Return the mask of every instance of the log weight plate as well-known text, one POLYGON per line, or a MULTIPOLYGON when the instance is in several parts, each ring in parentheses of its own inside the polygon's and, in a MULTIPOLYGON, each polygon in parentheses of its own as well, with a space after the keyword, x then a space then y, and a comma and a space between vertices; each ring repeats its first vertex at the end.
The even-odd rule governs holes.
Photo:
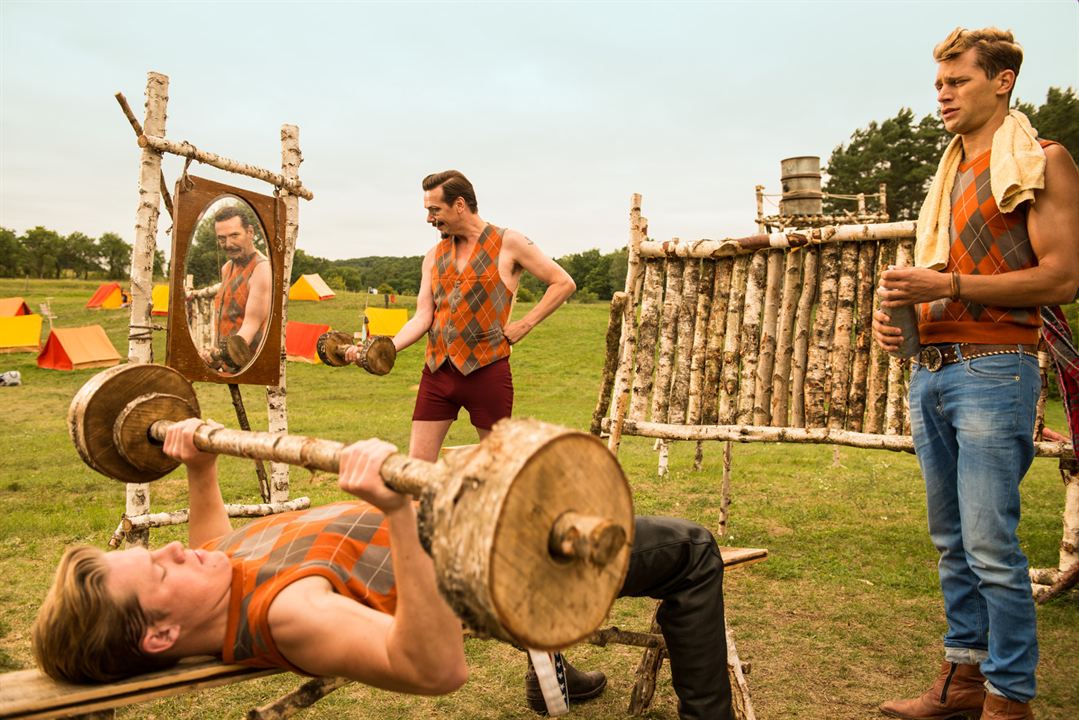
POLYGON ((197 410, 186 400, 178 396, 162 393, 149 393, 135 399, 124 408, 116 420, 114 428, 114 443, 121 456, 132 465, 148 476, 162 477, 180 465, 179 461, 165 454, 162 444, 149 441, 150 425, 159 420, 167 420, 175 422, 198 416, 197 410))
POLYGON ((617 460, 595 436, 533 421, 517 419, 498 423, 483 444, 447 456, 455 488, 445 487, 433 501, 436 531, 431 544, 441 589, 460 616, 475 628, 502 628, 501 637, 541 651, 560 649, 586 638, 603 622, 618 594, 627 571, 634 527, 631 491, 617 460), (551 529, 559 516, 568 511, 608 518, 624 530, 627 543, 604 565, 553 558, 547 549, 551 529))
MULTIPOLYGON (((359 346, 360 350, 357 364, 372 374, 381 376, 389 373, 395 364, 396 349, 390 336, 370 336, 359 346)), ((316 352, 320 359, 329 366, 339 367, 349 364, 344 358, 345 348, 356 343, 349 333, 338 331, 332 331, 320 335, 316 343, 316 352)))
MULTIPOLYGON (((73 398, 68 415, 69 432, 80 456, 87 465, 106 476, 128 483, 143 483, 158 479, 169 472, 176 464, 159 474, 142 469, 130 462, 119 450, 114 432, 117 419, 132 402, 148 394, 170 395, 180 400, 193 413, 184 417, 201 415, 199 405, 190 382, 173 369, 161 365, 147 364, 122 364, 104 371, 90 379, 73 398)), ((143 434, 142 445, 150 444, 148 438, 143 434)), ((172 406, 176 406, 175 401, 169 401, 172 406)))

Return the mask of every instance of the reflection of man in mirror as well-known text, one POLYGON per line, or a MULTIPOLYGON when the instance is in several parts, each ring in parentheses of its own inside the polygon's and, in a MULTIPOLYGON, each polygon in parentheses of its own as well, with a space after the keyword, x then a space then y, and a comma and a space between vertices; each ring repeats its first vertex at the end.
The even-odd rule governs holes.
POLYGON ((217 342, 220 353, 210 349, 203 349, 200 354, 207 363, 218 369, 237 372, 243 365, 235 362, 236 352, 225 351, 232 336, 242 339, 251 353, 257 349, 262 338, 271 305, 272 280, 270 264, 265 256, 256 249, 254 243, 255 229, 250 217, 239 206, 229 206, 216 213, 214 226, 218 245, 228 259, 221 269, 221 283, 215 297, 214 310, 217 342))

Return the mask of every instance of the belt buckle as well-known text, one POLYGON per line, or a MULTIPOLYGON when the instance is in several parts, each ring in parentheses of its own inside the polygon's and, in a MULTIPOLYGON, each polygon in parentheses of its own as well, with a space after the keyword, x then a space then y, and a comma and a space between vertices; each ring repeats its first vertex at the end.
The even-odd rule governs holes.
POLYGON ((942 353, 939 348, 933 345, 923 346, 919 353, 919 363, 924 367, 931 372, 935 372, 941 368, 943 363, 942 353))

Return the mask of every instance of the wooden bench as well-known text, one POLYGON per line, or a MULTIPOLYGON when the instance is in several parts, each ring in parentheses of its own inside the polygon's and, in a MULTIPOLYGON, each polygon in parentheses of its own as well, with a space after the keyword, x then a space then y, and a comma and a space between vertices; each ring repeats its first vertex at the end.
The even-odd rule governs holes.
MULTIPOLYGON (((700 469, 705 441, 722 441, 724 452, 718 535, 727 534, 732 442, 818 443, 913 453, 906 398, 909 363, 890 357, 871 338, 871 320, 880 274, 889 265, 912 265, 915 222, 828 226, 720 240, 649 240, 640 195, 634 195, 630 210, 630 236, 625 287, 612 298, 602 381, 591 427, 593 434, 608 436, 608 447, 617 454, 622 436, 654 437, 659 454, 658 473, 667 472, 669 442, 688 441, 697 443, 696 468, 700 469)), ((1048 598, 1076 579, 1079 554, 1079 465, 1069 443, 1038 441, 1036 455, 1058 459, 1065 482, 1064 532, 1058 568, 1030 570, 1036 598, 1048 598)), ((1048 353, 1039 358, 1044 377, 1035 438, 1043 428, 1048 353)))

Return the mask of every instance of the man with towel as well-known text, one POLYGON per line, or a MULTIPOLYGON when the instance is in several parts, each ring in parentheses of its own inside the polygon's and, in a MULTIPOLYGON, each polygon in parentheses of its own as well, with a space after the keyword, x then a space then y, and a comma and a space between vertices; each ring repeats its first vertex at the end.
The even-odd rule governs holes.
POLYGON ((1040 140, 1024 115, 1008 107, 1023 53, 1010 32, 991 28, 972 30, 957 28, 936 47, 938 103, 945 128, 955 134, 941 161, 918 219, 915 266, 884 271, 879 291, 882 310, 874 314, 874 338, 888 351, 898 350, 901 332, 890 324, 889 309, 916 304, 921 351, 914 359, 910 384, 910 418, 917 456, 925 479, 930 536, 940 554, 939 573, 947 621, 944 660, 935 684, 919 698, 885 702, 879 708, 886 715, 912 720, 958 716, 991 720, 1030 718, 1038 653, 1028 565, 1016 535, 1020 514, 1019 484, 1034 457, 1032 434, 1040 384, 1037 351, 1041 322, 1038 307, 1072 302, 1079 284, 1079 170, 1061 145, 1040 140))

